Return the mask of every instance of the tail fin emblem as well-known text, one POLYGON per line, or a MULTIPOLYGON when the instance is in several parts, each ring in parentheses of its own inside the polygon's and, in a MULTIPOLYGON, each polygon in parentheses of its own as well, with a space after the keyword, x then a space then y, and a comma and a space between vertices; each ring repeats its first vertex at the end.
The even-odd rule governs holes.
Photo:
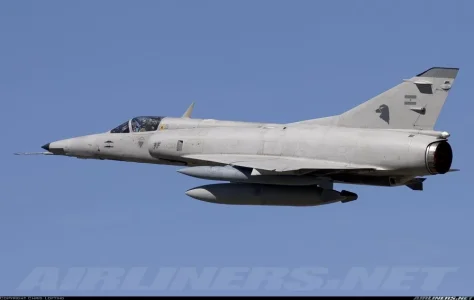
POLYGON ((375 110, 375 112, 380 114, 379 118, 380 117, 383 121, 384 120, 388 125, 390 120, 389 107, 387 105, 383 104, 381 105, 380 105, 378 109, 375 110))

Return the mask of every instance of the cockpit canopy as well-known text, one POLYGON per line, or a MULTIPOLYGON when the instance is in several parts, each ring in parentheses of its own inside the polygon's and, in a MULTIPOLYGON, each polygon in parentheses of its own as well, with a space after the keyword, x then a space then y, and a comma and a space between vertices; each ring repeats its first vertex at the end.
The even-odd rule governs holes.
POLYGON ((140 117, 136 117, 118 126, 110 131, 110 133, 122 133, 139 132, 143 132, 156 131, 158 128, 161 121, 164 117, 150 116, 142 116, 140 117))

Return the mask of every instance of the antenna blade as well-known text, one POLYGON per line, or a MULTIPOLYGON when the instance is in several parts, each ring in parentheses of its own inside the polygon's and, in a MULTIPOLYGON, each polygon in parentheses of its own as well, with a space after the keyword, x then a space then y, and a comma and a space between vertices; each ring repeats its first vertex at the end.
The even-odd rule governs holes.
POLYGON ((182 118, 191 118, 192 113, 194 106, 195 103, 194 102, 192 103, 191 104, 183 115, 182 118))

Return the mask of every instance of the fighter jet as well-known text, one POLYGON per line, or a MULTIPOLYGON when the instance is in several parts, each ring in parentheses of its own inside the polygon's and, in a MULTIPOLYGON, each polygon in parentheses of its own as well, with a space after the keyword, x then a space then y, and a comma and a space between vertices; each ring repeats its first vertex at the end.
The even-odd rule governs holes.
POLYGON ((406 186, 414 190, 423 190, 423 183, 428 176, 441 175, 452 171, 453 152, 448 140, 450 133, 434 130, 435 124, 458 72, 459 68, 433 67, 407 80, 373 98, 339 115, 286 124, 242 122, 208 119, 191 119, 194 102, 181 117, 145 116, 135 117, 106 132, 55 141, 41 147, 48 152, 35 153, 56 156, 67 156, 85 159, 111 160, 180 166, 179 173, 202 179, 226 182, 200 186, 186 191, 187 196, 203 201, 222 204, 245 205, 312 206, 339 202, 345 203, 358 199, 357 194, 346 190, 338 191, 333 188, 336 183, 391 187, 406 186))

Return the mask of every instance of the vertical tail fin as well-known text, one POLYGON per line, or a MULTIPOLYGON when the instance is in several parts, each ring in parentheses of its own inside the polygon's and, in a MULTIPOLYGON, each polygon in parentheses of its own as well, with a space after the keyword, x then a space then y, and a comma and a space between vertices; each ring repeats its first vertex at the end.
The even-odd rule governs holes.
POLYGON ((450 90, 458 73, 459 68, 450 68, 434 67, 423 72, 411 78, 358 106, 340 115, 332 117, 299 122, 294 124, 324 124, 349 127, 366 128, 397 129, 419 129, 432 130, 436 122, 450 90))

